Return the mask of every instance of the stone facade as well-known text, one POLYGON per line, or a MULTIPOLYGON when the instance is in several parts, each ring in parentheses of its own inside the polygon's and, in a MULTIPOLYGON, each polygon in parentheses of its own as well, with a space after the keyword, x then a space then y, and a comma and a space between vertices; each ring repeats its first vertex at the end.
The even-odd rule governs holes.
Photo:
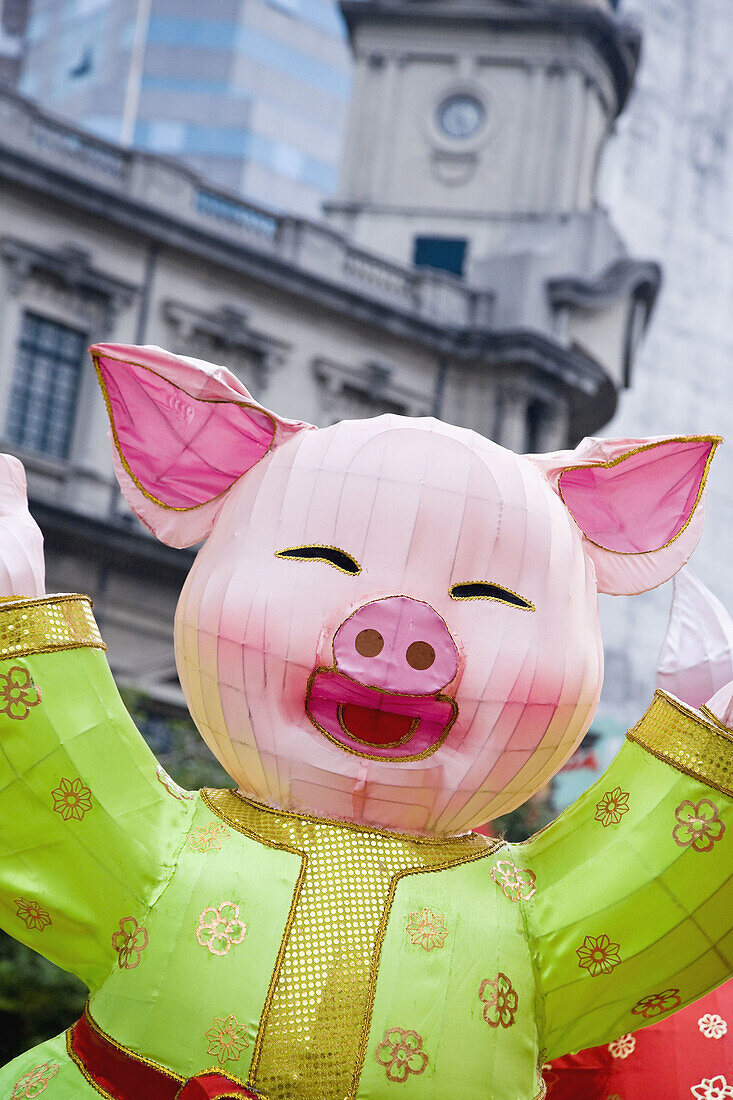
MULTIPOLYGON (((631 380, 634 355, 660 283, 657 264, 631 260, 594 196, 593 169, 606 126, 589 126, 599 109, 607 123, 621 108, 634 75, 637 38, 600 2, 559 9, 559 26, 552 5, 533 5, 536 17, 527 23, 510 3, 492 3, 490 16, 513 24, 497 48, 515 51, 509 69, 516 78, 522 50, 533 59, 526 71, 548 74, 548 56, 557 53, 557 74, 575 70, 574 50, 585 66, 583 80, 562 76, 562 96, 580 94, 581 142, 569 123, 579 177, 570 206, 548 206, 538 193, 523 198, 520 209, 498 211, 496 192, 485 191, 485 227, 471 178, 438 180, 420 163, 413 194, 427 234, 447 233, 454 220, 478 226, 464 278, 411 262, 388 225, 396 225, 394 197, 377 210, 374 189, 360 207, 340 200, 324 222, 274 214, 215 186, 174 160, 120 147, 59 121, 12 92, 0 93, 0 448, 17 452, 28 468, 32 505, 46 535, 50 590, 89 590, 109 643, 116 675, 171 706, 181 702, 170 643, 174 605, 192 554, 171 551, 152 540, 127 512, 114 483, 104 406, 81 348, 92 340, 155 344, 230 366, 261 401, 284 415, 321 424, 388 411, 414 416, 434 415, 470 427, 518 451, 557 450, 601 429, 616 410, 618 394, 631 380)), ((486 71, 485 43, 460 37, 449 45, 440 13, 451 4, 407 4, 395 16, 401 26, 413 16, 434 66, 436 34, 460 72, 486 71)), ((526 115, 502 122, 503 144, 526 145, 528 167, 547 134, 539 116, 529 141, 526 115)), ((364 2, 357 19, 383 37, 383 9, 364 2)), ((457 87, 437 63, 438 83, 427 104, 438 107, 457 87)), ((355 184, 361 151, 353 142, 345 158, 343 193, 355 184)), ((530 75, 528 109, 537 99, 538 78, 530 75)), ((496 64, 498 98, 506 66, 500 57, 496 64)), ((415 116, 404 96, 405 118, 415 116)), ((463 126, 461 109, 450 124, 463 126)), ((488 170, 479 156, 479 177, 488 170)))
MULTIPOLYGON (((733 54, 733 8, 727 0, 625 0, 623 10, 636 17, 643 28, 645 48, 636 88, 606 153, 600 192, 635 246, 662 258, 666 282, 636 369, 634 386, 622 399, 618 413, 603 432, 609 434, 718 433, 728 440, 718 451, 711 473, 706 528, 689 568, 733 611, 733 573, 729 565, 733 523, 733 328, 730 320, 733 295, 733 87, 730 59, 733 54)), ((657 659, 665 631, 671 593, 671 583, 641 597, 602 598, 608 670, 602 710, 625 725, 637 718, 652 693, 657 659)))

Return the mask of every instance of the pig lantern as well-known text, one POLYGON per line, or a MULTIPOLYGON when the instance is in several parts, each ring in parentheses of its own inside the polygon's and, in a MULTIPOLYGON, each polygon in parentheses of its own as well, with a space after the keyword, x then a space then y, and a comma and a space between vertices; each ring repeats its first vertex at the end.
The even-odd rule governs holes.
POLYGON ((7 458, 2 493, 0 640, 0 911, 5 929, 86 981, 91 993, 83 1018, 0 1071, 0 1094, 11 1097, 195 1100, 252 1096, 268 1100, 444 1100, 529 1100, 543 1096, 542 1063, 569 1050, 609 1041, 644 1023, 651 1002, 667 1012, 724 981, 731 970, 731 694, 724 690, 699 711, 659 692, 600 782, 530 842, 513 846, 470 831, 524 801, 563 764, 592 721, 603 677, 596 592, 636 593, 663 583, 688 559, 702 531, 702 497, 716 437, 585 441, 573 452, 519 457, 465 429, 391 416, 315 429, 266 412, 228 371, 156 349, 101 345, 92 350, 111 421, 117 476, 130 506, 157 537, 174 547, 205 541, 182 591, 174 628, 178 670, 186 699, 201 734, 233 779, 237 790, 183 791, 160 769, 130 721, 114 687, 86 596, 45 596, 38 538, 26 513, 22 469, 7 458))

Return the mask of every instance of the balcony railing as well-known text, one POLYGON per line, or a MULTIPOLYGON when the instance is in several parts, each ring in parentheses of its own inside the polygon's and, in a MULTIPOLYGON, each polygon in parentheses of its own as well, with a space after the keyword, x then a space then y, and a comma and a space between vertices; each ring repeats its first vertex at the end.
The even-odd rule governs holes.
POLYGON ((106 193, 112 203, 124 200, 137 203, 143 210, 159 213, 206 232, 212 239, 218 237, 252 252, 261 252, 292 266, 300 274, 414 316, 420 322, 452 327, 486 324, 491 308, 491 296, 472 290, 450 274, 403 265, 355 246, 327 223, 275 213, 208 183, 185 165, 170 158, 126 149, 41 112, 32 102, 8 90, 0 89, 0 151, 12 151, 16 158, 29 159, 106 193))

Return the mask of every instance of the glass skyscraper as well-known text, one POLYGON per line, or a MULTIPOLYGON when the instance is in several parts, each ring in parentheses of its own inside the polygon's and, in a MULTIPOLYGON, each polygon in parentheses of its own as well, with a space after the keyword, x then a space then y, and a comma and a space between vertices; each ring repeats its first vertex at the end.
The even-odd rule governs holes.
POLYGON ((103 137, 181 158, 212 180, 270 206, 311 215, 317 214, 321 200, 335 191, 342 134, 350 90, 350 57, 341 16, 332 0, 140 0, 32 0, 20 92, 103 137))

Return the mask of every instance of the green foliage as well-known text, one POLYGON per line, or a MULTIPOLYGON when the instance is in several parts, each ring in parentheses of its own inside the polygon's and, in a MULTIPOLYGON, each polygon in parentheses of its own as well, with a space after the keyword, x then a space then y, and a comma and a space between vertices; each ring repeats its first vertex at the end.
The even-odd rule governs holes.
POLYGON ((0 932, 0 1063, 5 1063, 28 1048, 65 1029, 81 1014, 87 994, 86 987, 76 978, 50 963, 35 952, 0 932))
POLYGON ((490 826, 492 834, 503 837, 508 841, 517 843, 526 840, 548 824, 557 816, 557 811, 553 808, 551 798, 551 784, 548 785, 522 805, 510 813, 492 821, 490 826))

